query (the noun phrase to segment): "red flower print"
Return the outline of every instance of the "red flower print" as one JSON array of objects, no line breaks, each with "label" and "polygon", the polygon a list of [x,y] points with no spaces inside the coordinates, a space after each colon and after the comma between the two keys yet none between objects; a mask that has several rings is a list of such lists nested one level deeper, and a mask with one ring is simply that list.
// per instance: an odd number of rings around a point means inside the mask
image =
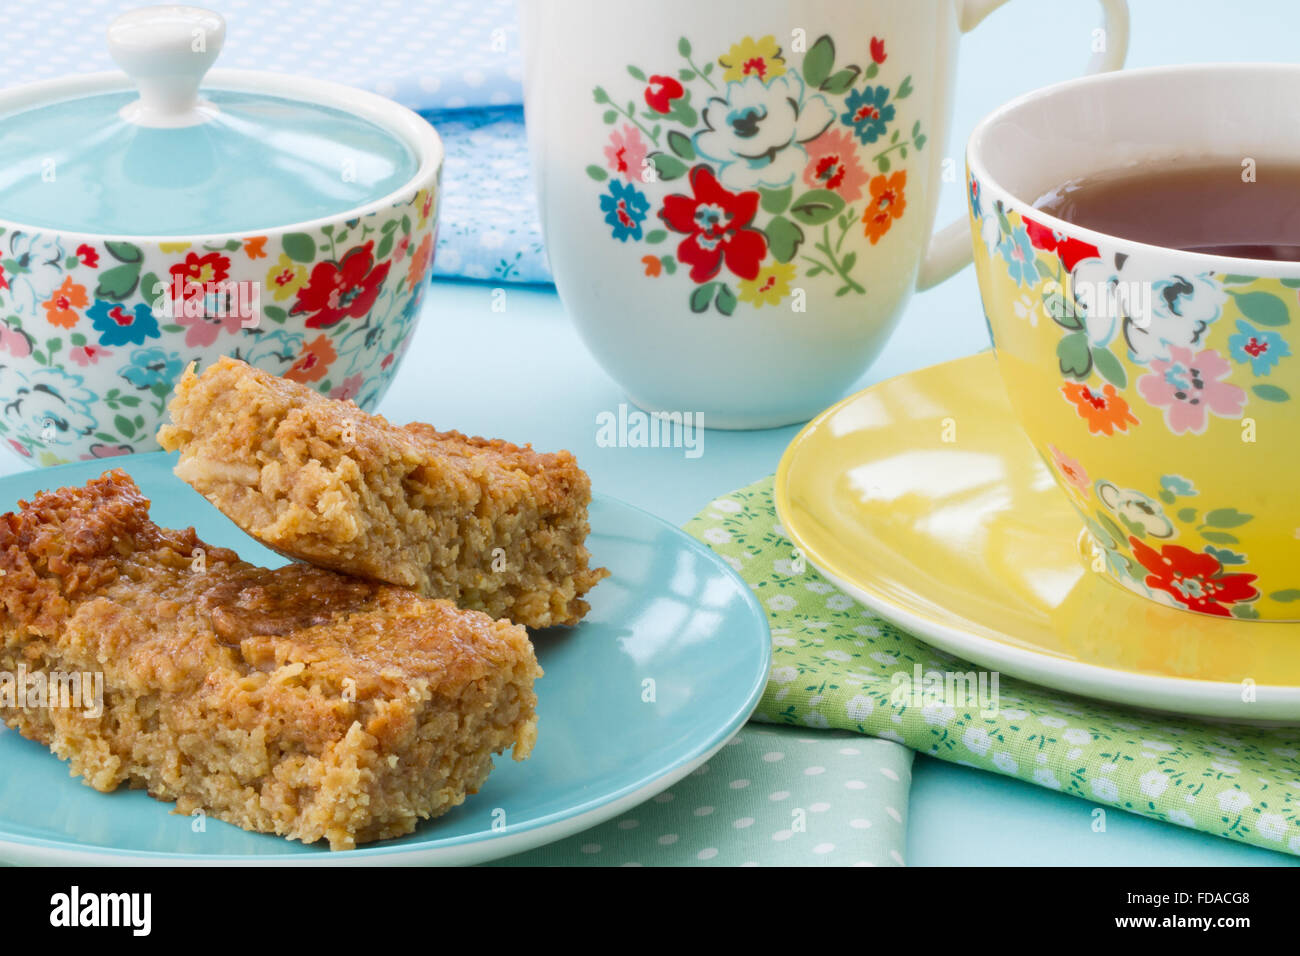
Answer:
[{"label": "red flower print", "polygon": [[1026,217],[1021,217],[1033,247],[1039,249],[1057,254],[1067,272],[1071,272],[1081,259],[1099,257],[1100,253],[1096,246],[1064,235]]},{"label": "red flower print", "polygon": [[87,244],[81,244],[75,249],[75,254],[82,264],[90,268],[97,268],[99,260],[98,252],[91,246]]},{"label": "red flower print", "polygon": [[184,262],[172,266],[169,271],[172,276],[181,278],[183,283],[193,282],[202,284],[223,282],[229,275],[230,259],[219,253],[213,252],[201,256],[193,252],[189,252]]},{"label": "red flower print", "polygon": [[386,261],[376,266],[372,252],[374,244],[372,240],[345,253],[338,263],[328,260],[317,263],[312,269],[308,282],[298,293],[291,314],[314,313],[304,323],[310,328],[327,328],[347,317],[360,318],[367,313],[377,297],[390,269],[390,262]]},{"label": "red flower print", "polygon": [[1221,563],[1210,554],[1198,552],[1173,544],[1163,544],[1159,553],[1135,537],[1130,537],[1129,542],[1135,557],[1149,573],[1145,579],[1147,586],[1165,591],[1190,610],[1221,616],[1231,616],[1229,605],[1255,599],[1259,593],[1251,584],[1257,575],[1240,573],[1224,573]]},{"label": "red flower print", "polygon": [[887,57],[885,50],[884,40],[873,36],[870,42],[870,53],[873,61],[877,64],[883,64]]},{"label": "red flower print", "polygon": [[32,457],[32,452],[28,448],[12,438],[8,440],[10,445],[20,454],[28,458]]},{"label": "red flower print", "polygon": [[760,262],[767,254],[767,241],[762,233],[748,227],[757,210],[759,199],[758,191],[732,193],[723,188],[707,165],[697,165],[690,171],[689,180],[694,196],[673,194],[666,197],[659,215],[672,230],[688,235],[678,246],[677,259],[691,266],[690,278],[697,283],[708,281],[718,274],[723,263],[739,278],[752,280],[758,276]]},{"label": "red flower print", "polygon": [[672,77],[663,75],[651,75],[644,94],[646,102],[651,109],[661,114],[668,114],[671,110],[671,102],[683,96],[685,90],[679,81]]},{"label": "red flower print", "polygon": [[392,365],[395,359],[394,353],[389,352],[381,362],[381,370],[387,370]]},{"label": "red flower print", "polygon": [[10,289],[7,281],[5,278],[3,265],[0,265],[0,289]]}]

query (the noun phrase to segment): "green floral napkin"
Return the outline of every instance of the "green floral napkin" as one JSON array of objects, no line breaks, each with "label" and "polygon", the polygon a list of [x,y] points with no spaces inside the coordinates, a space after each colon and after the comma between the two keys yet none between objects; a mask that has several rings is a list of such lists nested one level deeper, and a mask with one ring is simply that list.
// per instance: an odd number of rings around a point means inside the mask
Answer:
[{"label": "green floral napkin", "polygon": [[905,816],[913,752],[890,742],[845,732],[810,733],[805,729],[749,724],[715,756],[675,786],[612,821],[560,842],[495,863],[506,866],[644,865],[649,866],[898,866],[904,864]]},{"label": "green floral napkin", "polygon": [[923,754],[1015,777],[1090,801],[1275,850],[1300,854],[1300,737],[1294,729],[1267,729],[1148,714],[1065,695],[1002,675],[996,707],[955,708],[941,703],[893,702],[896,673],[970,672],[977,668],[932,648],[877,617],[808,568],[797,568],[792,545],[777,521],[772,495],[773,479],[767,478],[715,501],[688,523],[685,529],[711,546],[749,583],[768,612],[775,652],[770,679],[754,719],[770,723],[850,730],[899,742]]}]

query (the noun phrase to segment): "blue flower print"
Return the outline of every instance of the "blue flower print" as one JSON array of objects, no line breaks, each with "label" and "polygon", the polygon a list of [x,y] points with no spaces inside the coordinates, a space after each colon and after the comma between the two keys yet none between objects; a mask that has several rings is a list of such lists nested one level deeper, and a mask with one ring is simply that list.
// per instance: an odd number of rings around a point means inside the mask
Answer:
[{"label": "blue flower print", "polygon": [[91,318],[94,329],[100,333],[99,344],[107,346],[142,345],[148,338],[161,338],[158,322],[148,304],[138,302],[131,310],[122,304],[97,299],[87,312]]},{"label": "blue flower print", "polygon": [[1012,231],[1004,235],[999,241],[996,248],[1006,263],[1008,274],[1020,285],[1034,286],[1040,278],[1035,263],[1035,253],[1026,229],[1018,224]]},{"label": "blue flower print", "polygon": [[610,193],[600,196],[600,208],[606,213],[605,222],[613,228],[613,236],[623,242],[630,238],[639,241],[642,237],[642,226],[649,209],[649,201],[633,185],[614,179],[610,184]]},{"label": "blue flower print", "polygon": [[847,111],[841,115],[841,120],[853,129],[855,135],[864,144],[873,143],[887,131],[887,124],[895,118],[895,106],[887,103],[891,91],[883,86],[868,86],[860,90],[852,90],[846,99]]},{"label": "blue flower print", "polygon": [[185,365],[184,361],[177,353],[169,353],[160,348],[152,347],[134,350],[130,357],[130,364],[123,369],[120,374],[139,389],[149,389],[158,385],[165,385],[169,388],[180,377]]},{"label": "blue flower print", "polygon": [[1179,475],[1168,474],[1161,477],[1160,484],[1163,490],[1171,495],[1185,497],[1196,496],[1198,492],[1191,481]]},{"label": "blue flower print", "polygon": [[1235,323],[1239,333],[1230,336],[1228,341],[1230,354],[1235,361],[1244,364],[1249,363],[1255,376],[1267,376],[1282,358],[1291,355],[1289,347],[1280,334],[1269,330],[1257,329],[1243,319]]}]

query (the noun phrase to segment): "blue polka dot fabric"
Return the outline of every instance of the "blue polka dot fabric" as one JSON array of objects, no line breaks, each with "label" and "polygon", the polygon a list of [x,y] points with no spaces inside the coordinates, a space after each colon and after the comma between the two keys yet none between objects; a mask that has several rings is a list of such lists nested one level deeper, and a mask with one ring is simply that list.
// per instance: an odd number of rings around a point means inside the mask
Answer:
[{"label": "blue polka dot fabric", "polygon": [[[218,66],[301,74],[377,92],[421,113],[438,127],[447,149],[435,274],[501,282],[549,282],[529,170],[522,115],[522,69],[516,8],[510,0],[211,0],[227,21],[227,36]],[[116,69],[107,51],[103,30],[117,13],[145,4],[144,0],[43,0],[39,3],[0,3],[0,88],[61,76]]]},{"label": "blue polka dot fabric", "polygon": [[550,283],[529,163],[522,109],[515,108],[435,114],[428,116],[441,133],[446,150],[435,275],[508,283]]}]

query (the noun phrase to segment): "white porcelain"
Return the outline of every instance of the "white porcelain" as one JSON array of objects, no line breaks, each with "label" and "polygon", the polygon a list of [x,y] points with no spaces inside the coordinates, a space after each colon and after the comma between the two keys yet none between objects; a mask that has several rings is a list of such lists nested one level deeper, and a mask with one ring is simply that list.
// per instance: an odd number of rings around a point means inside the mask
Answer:
[{"label": "white porcelain", "polygon": [[[964,222],[931,237],[955,77],[958,39],[1005,0],[856,0],[662,0],[646,11],[593,0],[532,0],[522,4],[528,132],[546,242],[559,293],[599,364],[646,410],[702,413],[706,427],[767,428],[806,419],[842,395],[880,351],[913,290],[940,281],[970,261]],[[1105,49],[1091,69],[1114,69],[1122,65],[1127,45],[1127,10],[1122,0],[1103,0]],[[665,197],[713,195],[703,164],[730,195],[702,213]],[[692,232],[695,215],[717,215],[732,231]],[[862,218],[869,207],[884,217],[878,228]]]},{"label": "white porcelain", "polygon": [[140,92],[140,99],[123,109],[123,118],[140,125],[161,128],[174,128],[205,123],[208,113],[200,107],[198,93],[201,81],[220,53],[225,37],[225,20],[217,14],[202,8],[176,5],[161,5],[130,10],[118,16],[109,26],[107,33],[108,49],[114,61],[130,76]]}]

